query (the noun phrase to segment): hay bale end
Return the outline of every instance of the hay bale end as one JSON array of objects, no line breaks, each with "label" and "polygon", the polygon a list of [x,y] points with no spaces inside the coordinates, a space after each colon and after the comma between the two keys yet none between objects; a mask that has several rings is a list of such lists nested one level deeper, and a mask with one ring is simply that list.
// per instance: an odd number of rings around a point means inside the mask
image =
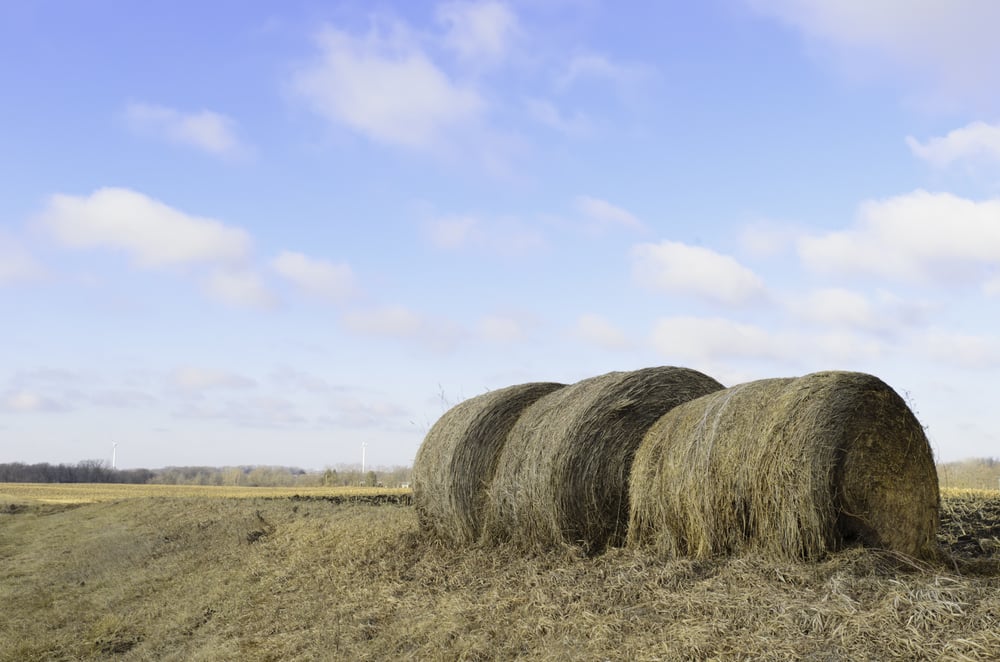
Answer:
[{"label": "hay bale end", "polygon": [[545,382],[516,385],[489,392],[463,401],[446,412],[430,429],[415,457],[413,469],[413,500],[421,529],[451,543],[466,544],[475,542],[479,536],[487,486],[491,483],[499,455],[506,441],[508,432],[524,409],[541,397],[561,388],[563,384]]},{"label": "hay bale end", "polygon": [[707,557],[753,549],[769,555],[792,558],[816,558],[857,542],[925,559],[934,556],[939,504],[938,484],[932,451],[920,423],[900,396],[877,377],[861,373],[830,371],[788,379],[768,379],[735,386],[681,405],[663,416],[649,430],[637,452],[630,480],[631,509],[628,545],[650,545],[666,556]]}]

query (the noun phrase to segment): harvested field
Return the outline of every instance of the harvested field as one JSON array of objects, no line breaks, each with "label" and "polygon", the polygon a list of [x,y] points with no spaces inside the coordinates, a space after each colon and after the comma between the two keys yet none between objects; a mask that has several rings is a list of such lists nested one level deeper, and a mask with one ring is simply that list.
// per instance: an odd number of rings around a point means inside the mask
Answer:
[{"label": "harvested field", "polygon": [[636,456],[631,479],[632,509],[628,543],[650,546],[669,557],[690,556],[700,558],[748,551],[791,558],[819,558],[832,551],[858,543],[929,560],[935,553],[935,534],[938,523],[938,484],[931,449],[921,426],[903,400],[880,379],[863,373],[821,372],[798,378],[760,380],[713,393],[671,410],[650,429]]},{"label": "harvested field", "polygon": [[[508,659],[557,660],[995,660],[1000,658],[1000,553],[957,542],[954,564],[914,564],[894,555],[856,548],[810,563],[766,559],[753,554],[720,559],[664,561],[645,550],[615,549],[593,558],[564,547],[528,557],[515,548],[454,548],[421,534],[413,507],[330,502],[322,498],[137,497],[67,506],[27,500],[0,485],[0,602],[0,660],[7,662],[66,660],[384,660],[388,659],[479,660]],[[981,540],[995,534],[1000,493],[943,493],[940,541],[946,548],[954,533]]]},{"label": "harvested field", "polygon": [[673,367],[658,367],[626,372],[614,372],[584,380],[549,393],[524,410],[510,430],[488,490],[488,505],[483,524],[483,541],[495,544],[509,542],[528,549],[573,544],[592,554],[624,541],[628,522],[628,478],[635,451],[647,429],[662,415],[682,403],[723,388],[717,381],[695,370]]}]

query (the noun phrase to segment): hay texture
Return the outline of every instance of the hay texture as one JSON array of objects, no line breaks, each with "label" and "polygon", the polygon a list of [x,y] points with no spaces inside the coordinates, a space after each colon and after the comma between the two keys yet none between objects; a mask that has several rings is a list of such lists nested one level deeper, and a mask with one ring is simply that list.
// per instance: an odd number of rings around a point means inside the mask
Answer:
[{"label": "hay texture", "polygon": [[449,410],[430,429],[415,458],[413,470],[413,499],[421,529],[451,543],[464,544],[478,540],[487,485],[492,481],[497,461],[511,428],[523,410],[541,397],[563,387],[557,383],[529,383],[504,388],[465,400]]},{"label": "hay texture", "polygon": [[939,510],[938,484],[931,448],[918,420],[897,393],[875,376],[850,372],[820,372],[797,378],[756,381],[726,389],[681,406],[666,414],[649,430],[636,455],[630,485],[631,509],[628,545],[651,545],[667,556],[707,557],[752,549],[783,558],[815,558],[854,543],[892,550],[916,557],[933,557]]},{"label": "hay texture", "polygon": [[587,379],[547,395],[525,410],[511,430],[499,460],[493,482],[490,486],[483,541],[489,543],[511,543],[524,548],[543,548],[564,544],[579,545],[588,553],[598,552],[607,546],[623,544],[628,520],[628,477],[634,454],[647,429],[662,415],[679,404],[723,388],[717,381],[697,371],[674,367],[657,367],[628,372],[614,372]]}]

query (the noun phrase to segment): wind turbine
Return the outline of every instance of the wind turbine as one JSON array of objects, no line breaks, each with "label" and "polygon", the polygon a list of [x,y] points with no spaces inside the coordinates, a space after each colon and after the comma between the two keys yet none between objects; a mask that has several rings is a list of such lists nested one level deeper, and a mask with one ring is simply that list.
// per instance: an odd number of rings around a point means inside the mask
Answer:
[{"label": "wind turbine", "polygon": [[116,470],[116,461],[117,449],[118,443],[113,441],[112,467],[112,470]]},{"label": "wind turbine", "polygon": [[362,442],[362,475],[363,477],[365,472],[366,458],[366,452],[367,442]]}]

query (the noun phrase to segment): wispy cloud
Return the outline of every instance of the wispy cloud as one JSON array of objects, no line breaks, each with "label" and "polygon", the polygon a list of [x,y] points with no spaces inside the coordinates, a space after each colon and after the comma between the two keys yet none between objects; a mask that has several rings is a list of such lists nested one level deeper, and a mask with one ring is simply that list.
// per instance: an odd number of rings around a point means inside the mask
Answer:
[{"label": "wispy cloud", "polygon": [[632,88],[646,80],[652,75],[652,71],[647,65],[617,62],[606,55],[597,53],[584,53],[577,55],[570,59],[564,70],[558,77],[556,83],[558,89],[566,90],[587,80],[597,80],[616,85],[624,91]]},{"label": "wispy cloud", "polygon": [[541,231],[515,218],[504,218],[486,219],[471,215],[439,217],[426,222],[424,226],[424,234],[432,245],[443,250],[458,250],[473,249],[503,255],[520,256],[538,251],[546,247],[546,239]]},{"label": "wispy cloud", "polygon": [[525,101],[525,107],[530,117],[542,125],[571,137],[585,136],[591,133],[593,129],[592,121],[582,112],[564,113],[551,101],[538,98],[530,98]]},{"label": "wispy cloud", "polygon": [[728,255],[724,255],[707,248],[693,246],[671,241],[664,241],[657,244],[638,244],[632,250],[634,280],[642,286],[674,294],[684,294],[720,304],[735,306],[757,303],[766,299],[767,293],[763,281],[752,271]]},{"label": "wispy cloud", "polygon": [[256,388],[257,382],[253,379],[224,370],[220,370],[190,366],[179,367],[169,375],[169,384],[182,391],[193,393],[218,389],[241,389]]},{"label": "wispy cloud", "polygon": [[355,276],[350,266],[344,263],[334,263],[326,260],[309,257],[301,253],[289,251],[283,251],[271,260],[270,265],[273,271],[308,294],[332,302],[341,302],[352,296],[356,290]]},{"label": "wispy cloud", "polygon": [[329,121],[356,131],[377,142],[410,148],[434,150],[449,142],[456,129],[475,123],[485,112],[487,104],[473,86],[456,81],[432,60],[404,25],[395,23],[387,29],[373,28],[365,35],[357,36],[329,26],[320,31],[316,38],[320,55],[295,71],[291,88],[312,110]]},{"label": "wispy cloud", "polygon": [[590,196],[582,195],[577,198],[575,202],[577,210],[583,214],[591,221],[593,226],[598,228],[615,227],[621,227],[636,230],[644,229],[643,223],[630,212],[603,199]]},{"label": "wispy cloud", "polygon": [[192,112],[184,112],[166,106],[142,103],[129,103],[125,109],[124,116],[129,127],[137,133],[184,146],[192,147],[215,156],[232,157],[241,157],[250,153],[250,149],[240,141],[236,134],[236,122],[226,115],[207,110]]},{"label": "wispy cloud", "polygon": [[39,261],[17,240],[0,229],[0,287],[10,285],[38,280],[45,275],[45,270]]},{"label": "wispy cloud", "polygon": [[922,143],[910,135],[906,138],[906,142],[915,156],[937,167],[946,167],[957,161],[971,161],[1000,162],[1000,124],[989,124],[979,121],[951,131],[943,137],[933,137]]},{"label": "wispy cloud", "polygon": [[58,412],[70,410],[69,405],[54,398],[35,391],[23,389],[9,392],[0,399],[0,409],[8,412],[21,413]]},{"label": "wispy cloud", "polygon": [[445,26],[446,30],[443,40],[445,46],[457,54],[460,59],[478,63],[497,64],[506,58],[520,30],[517,16],[507,4],[493,0],[472,2],[446,2],[437,7],[436,14],[439,21]]},{"label": "wispy cloud", "polygon": [[203,279],[203,287],[207,295],[213,299],[234,307],[247,308],[269,309],[274,307],[277,303],[276,297],[263,281],[259,274],[252,270],[244,268],[215,268]]},{"label": "wispy cloud", "polygon": [[138,266],[152,268],[193,263],[237,262],[250,255],[251,237],[242,229],[227,225],[218,220],[190,215],[140,193],[125,188],[102,188],[88,196],[52,195],[37,221],[48,234],[63,245],[78,249],[108,248],[126,253]]},{"label": "wispy cloud", "polygon": [[422,315],[405,306],[399,305],[390,305],[381,307],[349,311],[343,315],[343,324],[351,331],[362,336],[390,338],[414,342],[437,352],[447,353],[453,350],[467,335],[458,325],[449,320]]}]

